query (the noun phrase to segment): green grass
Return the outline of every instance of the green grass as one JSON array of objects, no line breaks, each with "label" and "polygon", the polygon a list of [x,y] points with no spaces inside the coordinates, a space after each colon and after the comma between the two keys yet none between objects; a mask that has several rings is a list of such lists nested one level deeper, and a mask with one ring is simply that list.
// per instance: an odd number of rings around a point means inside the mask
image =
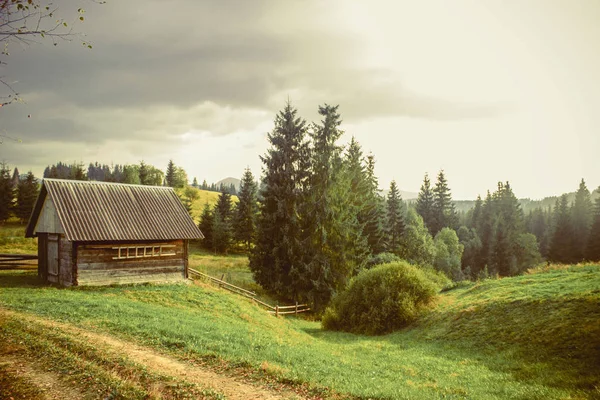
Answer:
[{"label": "green grass", "polygon": [[0,226],[0,253],[27,254],[37,254],[37,239],[33,238],[25,238],[25,226],[20,224],[8,222]]},{"label": "green grass", "polygon": [[172,352],[178,356],[208,362],[224,362],[233,369],[241,367],[282,381],[308,385],[318,392],[329,393],[326,388],[360,398],[427,399],[447,398],[516,399],[600,398],[600,353],[600,266],[589,265],[463,286],[443,293],[437,305],[408,329],[384,336],[370,337],[321,330],[319,323],[297,319],[276,319],[244,299],[205,285],[145,285],[114,287],[59,289],[38,284],[33,272],[0,271],[0,306],[57,320],[70,322],[85,328],[104,331]]},{"label": "green grass", "polygon": [[[218,198],[220,194],[219,192],[215,192],[204,190],[198,189],[199,196],[192,204],[192,216],[194,221],[198,222],[203,209],[206,203],[213,206],[217,203]],[[233,203],[237,203],[239,197],[235,196],[231,196]],[[177,193],[181,193],[184,189],[177,189]]]}]

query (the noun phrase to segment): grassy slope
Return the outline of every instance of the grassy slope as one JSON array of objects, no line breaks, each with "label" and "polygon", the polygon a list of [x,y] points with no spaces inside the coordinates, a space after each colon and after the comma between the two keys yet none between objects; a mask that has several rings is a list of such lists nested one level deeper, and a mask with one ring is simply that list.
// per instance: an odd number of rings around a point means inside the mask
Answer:
[{"label": "grassy slope", "polygon": [[321,330],[318,322],[290,319],[276,319],[245,300],[207,286],[183,285],[59,289],[37,285],[34,272],[0,271],[0,306],[40,315],[123,336],[188,357],[204,360],[225,359],[232,365],[241,365],[296,382],[307,382],[312,386],[329,388],[359,397],[392,398],[467,398],[505,399],[591,398],[599,396],[600,369],[598,365],[600,342],[600,266],[585,266],[466,286],[443,293],[437,307],[410,329],[381,337],[367,337]]}]

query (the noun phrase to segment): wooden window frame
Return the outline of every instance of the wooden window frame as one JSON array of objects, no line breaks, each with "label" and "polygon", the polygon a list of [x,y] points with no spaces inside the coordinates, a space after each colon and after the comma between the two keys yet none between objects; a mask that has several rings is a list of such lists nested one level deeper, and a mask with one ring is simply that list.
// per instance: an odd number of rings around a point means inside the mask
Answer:
[{"label": "wooden window frame", "polygon": [[156,257],[160,257],[175,256],[176,252],[172,250],[170,251],[166,249],[171,249],[176,247],[176,245],[151,245],[149,246],[122,246],[112,247],[113,250],[117,250],[117,256],[112,257],[113,260],[120,260],[144,258]]}]

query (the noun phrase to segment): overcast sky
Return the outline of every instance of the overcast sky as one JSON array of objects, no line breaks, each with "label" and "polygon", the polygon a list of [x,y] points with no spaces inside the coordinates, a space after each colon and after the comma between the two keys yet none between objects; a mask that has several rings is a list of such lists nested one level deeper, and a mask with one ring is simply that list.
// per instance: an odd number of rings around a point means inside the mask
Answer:
[{"label": "overcast sky", "polygon": [[94,46],[86,50],[79,42],[13,47],[0,76],[12,83],[26,103],[0,108],[0,133],[22,141],[4,140],[0,147],[0,158],[24,172],[30,169],[39,177],[45,166],[61,160],[71,162],[138,163],[141,159],[164,170],[169,159],[182,166],[191,178],[213,182],[229,176],[240,177],[248,165],[257,177],[262,172],[259,157],[267,149],[266,133],[272,129],[274,116],[289,99],[309,122],[317,119],[316,108],[322,103],[339,104],[343,119],[344,143],[354,134],[366,153],[373,152],[382,188],[394,178],[402,190],[417,192],[427,171],[432,176],[444,168],[455,199],[472,199],[508,179],[518,197],[540,198],[575,190],[583,177],[591,190],[600,185],[600,6],[599,0],[449,1],[306,1],[109,0],[105,5],[73,1],[58,2],[61,14],[74,20],[78,6],[84,6],[86,21],[76,27]]}]

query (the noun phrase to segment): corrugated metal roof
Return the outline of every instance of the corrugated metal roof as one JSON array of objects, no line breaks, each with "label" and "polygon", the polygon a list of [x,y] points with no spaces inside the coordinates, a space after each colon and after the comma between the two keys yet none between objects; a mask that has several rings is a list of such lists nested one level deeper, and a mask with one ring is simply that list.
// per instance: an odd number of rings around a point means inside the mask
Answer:
[{"label": "corrugated metal roof", "polygon": [[26,236],[32,237],[46,195],[50,196],[55,206],[67,239],[71,241],[127,241],[193,239],[203,238],[202,234],[189,215],[172,188],[89,181],[81,181],[50,179],[43,179],[43,186],[28,225]]}]

